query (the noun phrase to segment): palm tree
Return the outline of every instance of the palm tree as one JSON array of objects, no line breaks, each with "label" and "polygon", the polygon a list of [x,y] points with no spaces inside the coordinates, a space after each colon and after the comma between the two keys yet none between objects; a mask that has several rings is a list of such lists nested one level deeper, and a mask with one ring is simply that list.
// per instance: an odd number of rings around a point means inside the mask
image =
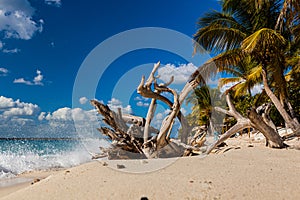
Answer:
[{"label": "palm tree", "polygon": [[227,74],[231,74],[233,76],[224,78],[220,78],[219,81],[218,87],[221,88],[226,85],[229,84],[234,84],[228,89],[226,90],[230,91],[233,91],[234,95],[234,97],[236,97],[240,95],[244,95],[249,94],[251,97],[251,89],[257,84],[261,82],[261,77],[260,75],[261,71],[261,67],[259,66],[253,61],[252,60],[250,56],[247,56],[236,65],[228,67],[224,67],[223,70],[227,72]]},{"label": "palm tree", "polygon": [[[291,35],[299,32],[299,23],[287,23],[290,28],[284,27],[283,29],[284,33],[282,35],[274,29],[280,16],[284,9],[281,9],[282,1],[276,0],[249,0],[243,0],[239,1],[231,0],[223,0],[223,9],[221,13],[215,11],[208,13],[198,21],[199,28],[194,37],[196,42],[195,46],[195,50],[201,51],[199,46],[201,46],[206,50],[219,54],[204,65],[208,68],[212,63],[216,65],[219,72],[233,73],[232,68],[241,69],[241,63],[245,62],[251,57],[257,65],[249,66],[248,70],[244,70],[234,78],[221,80],[220,85],[233,81],[239,80],[239,87],[232,87],[236,89],[237,93],[245,91],[245,85],[251,86],[255,85],[254,80],[258,82],[262,80],[256,76],[264,69],[270,78],[268,81],[274,81],[275,89],[279,94],[279,98],[282,106],[287,105],[292,114],[292,107],[288,101],[288,93],[284,73],[289,66],[285,61],[286,56],[292,53],[291,50],[298,49],[296,45],[300,42],[298,34],[293,37]],[[294,21],[299,18],[299,11],[289,15],[290,21]]]},{"label": "palm tree", "polygon": [[191,94],[186,100],[186,104],[191,104],[193,105],[191,114],[188,116],[188,120],[191,125],[196,126],[200,126],[204,125],[207,129],[208,128],[210,124],[209,124],[212,119],[213,117],[214,119],[213,112],[213,107],[217,106],[221,106],[225,104],[225,100],[218,89],[215,88],[213,89],[206,85],[205,85],[195,89]]},{"label": "palm tree", "polygon": [[[289,103],[286,80],[284,76],[285,71],[291,67],[285,59],[289,57],[299,50],[299,34],[299,0],[261,0],[222,0],[222,12],[213,11],[208,13],[197,21],[199,28],[194,36],[195,42],[195,51],[202,52],[202,49],[218,55],[210,60],[202,66],[207,71],[211,70],[211,65],[215,65],[218,70],[211,73],[223,72],[232,73],[234,77],[221,80],[220,85],[233,81],[238,81],[238,84],[230,89],[236,90],[236,94],[243,93],[253,85],[263,80],[266,92],[278,110],[285,120],[287,124],[294,126],[296,132],[299,123],[293,123],[293,119],[286,111],[284,107],[285,105],[289,106],[290,113],[294,113],[292,107]],[[279,99],[274,95],[274,91],[279,94]],[[265,131],[269,129],[265,126],[261,127]],[[274,87],[270,88],[269,87],[273,81]],[[256,116],[253,111],[251,116]],[[263,76],[256,76],[261,73]],[[280,31],[277,30],[280,25]]]}]

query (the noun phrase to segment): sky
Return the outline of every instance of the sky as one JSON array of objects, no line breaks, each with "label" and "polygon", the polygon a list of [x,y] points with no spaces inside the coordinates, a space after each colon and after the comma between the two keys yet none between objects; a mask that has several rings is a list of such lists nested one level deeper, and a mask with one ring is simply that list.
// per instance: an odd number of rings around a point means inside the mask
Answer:
[{"label": "sky", "polygon": [[[154,63],[161,61],[161,67],[157,73],[161,82],[168,81],[169,77],[175,75],[175,80],[172,86],[179,92],[182,86],[192,72],[202,63],[209,58],[209,54],[199,57],[193,56],[192,37],[197,29],[196,23],[198,18],[206,12],[215,9],[220,11],[220,4],[215,0],[191,0],[187,1],[177,0],[153,1],[137,0],[124,1],[118,0],[0,0],[0,137],[38,137],[47,134],[53,136],[65,136],[75,128],[68,124],[77,124],[76,129],[82,128],[84,123],[89,123],[90,130],[94,129],[99,123],[98,117],[88,101],[95,98],[107,104],[113,109],[120,107],[126,112],[138,115],[145,116],[150,101],[138,95],[135,90],[140,81],[142,75],[148,75]],[[155,117],[155,123],[159,124],[168,110],[165,106],[161,104],[161,108]]]}]

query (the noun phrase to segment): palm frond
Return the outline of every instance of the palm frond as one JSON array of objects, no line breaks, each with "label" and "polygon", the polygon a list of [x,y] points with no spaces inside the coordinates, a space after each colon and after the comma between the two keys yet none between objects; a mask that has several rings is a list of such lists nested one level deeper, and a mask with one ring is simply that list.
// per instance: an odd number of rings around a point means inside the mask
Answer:
[{"label": "palm frond", "polygon": [[[197,32],[194,36],[194,40],[198,45],[193,45],[197,48],[199,45],[202,47],[207,51],[213,52],[214,53],[218,53],[236,48],[238,48],[243,40],[244,39],[246,38],[246,34],[241,31],[238,29],[231,28],[214,25],[210,26],[199,29]],[[196,51],[199,51],[199,49],[196,49]]]},{"label": "palm frond", "polygon": [[227,78],[223,78],[219,79],[218,86],[219,89],[226,85],[231,83],[235,85],[240,83],[245,80],[239,77],[229,77]]},{"label": "palm frond", "polygon": [[247,76],[247,80],[251,81],[252,82],[256,83],[260,81],[261,81],[262,65],[259,65],[251,69],[249,74]]},{"label": "palm frond", "polygon": [[285,38],[274,30],[266,28],[263,28],[248,36],[242,43],[241,47],[245,53],[251,53],[254,51],[264,51],[264,50],[272,48],[272,49],[281,48],[284,44],[285,46],[286,42]]},{"label": "palm frond", "polygon": [[249,88],[247,82],[242,82],[240,83],[235,85],[232,89],[234,92],[234,97],[237,97],[238,96],[247,94]]},{"label": "palm frond", "polygon": [[234,66],[237,66],[240,61],[244,58],[245,54],[240,50],[242,49],[233,49],[235,50],[230,50],[220,54],[209,60],[198,68],[197,71],[190,76],[189,80],[193,80],[196,76],[201,76],[202,80],[208,80],[219,72],[223,71],[227,68],[234,68]]}]

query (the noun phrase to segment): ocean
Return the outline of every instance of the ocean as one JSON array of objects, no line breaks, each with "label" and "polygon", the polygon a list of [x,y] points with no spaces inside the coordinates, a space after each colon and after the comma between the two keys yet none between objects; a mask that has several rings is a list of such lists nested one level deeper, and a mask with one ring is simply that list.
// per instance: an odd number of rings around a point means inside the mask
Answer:
[{"label": "ocean", "polygon": [[6,139],[2,138],[0,141],[0,181],[3,180],[13,178],[20,173],[38,170],[47,170],[61,168],[68,168],[92,161],[91,156],[89,152],[98,153],[100,145],[106,145],[104,139],[87,139],[83,140],[62,138],[58,139],[52,138],[44,139],[46,138],[16,139]]}]

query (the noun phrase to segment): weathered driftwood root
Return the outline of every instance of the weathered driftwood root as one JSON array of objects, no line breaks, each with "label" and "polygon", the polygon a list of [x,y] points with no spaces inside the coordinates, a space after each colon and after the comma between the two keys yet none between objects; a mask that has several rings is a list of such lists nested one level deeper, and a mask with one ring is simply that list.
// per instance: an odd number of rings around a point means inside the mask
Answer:
[{"label": "weathered driftwood root", "polygon": [[230,98],[230,94],[226,94],[226,100],[229,110],[226,110],[218,107],[214,108],[217,112],[221,112],[233,117],[237,120],[237,123],[222,135],[221,135],[219,139],[212,144],[207,148],[206,153],[208,154],[219,145],[233,135],[238,132],[251,127],[255,129],[260,131],[265,137],[267,142],[267,146],[274,148],[283,148],[288,145],[284,144],[282,139],[279,135],[273,123],[270,119],[268,115],[270,107],[270,105],[268,105],[263,109],[259,115],[255,109],[250,110],[248,113],[248,118],[243,117],[240,113],[238,113],[233,104]]},{"label": "weathered driftwood root", "polygon": [[[97,128],[101,133],[106,136],[111,140],[111,147],[106,149],[101,149],[102,153],[98,155],[91,156],[95,159],[100,158],[107,156],[110,159],[138,159],[151,158],[162,157],[160,158],[169,157],[179,157],[185,155],[186,146],[170,141],[165,145],[158,149],[157,148],[157,135],[148,139],[144,144],[143,140],[143,136],[140,134],[134,134],[137,129],[141,134],[143,126],[139,126],[138,127],[139,123],[135,123],[128,128],[126,124],[122,117],[118,115],[107,106],[95,100],[92,100],[91,103],[98,111],[104,118],[101,120],[112,128],[104,127]],[[149,130],[158,131],[150,126]],[[132,120],[129,121],[132,123]],[[134,119],[137,117],[133,117]],[[197,150],[197,148],[194,149]]]},{"label": "weathered driftwood root", "polygon": [[[111,129],[106,127],[102,127],[98,129],[102,134],[108,136],[112,141],[112,145],[114,148],[107,152],[109,157],[117,158],[118,157],[122,158],[127,156],[129,158],[143,158],[144,156],[141,147],[143,143],[142,138],[133,136],[135,135],[127,132],[129,128],[126,124],[122,117],[122,114],[117,115],[117,114],[109,109],[109,107],[95,100],[91,100],[91,104],[96,107],[99,113],[104,117],[103,121],[113,129]],[[126,154],[126,152],[130,152],[135,154]],[[137,126],[139,125],[134,125]]]},{"label": "weathered driftwood root", "polygon": [[[103,122],[107,124],[110,128],[102,127],[98,129],[101,133],[109,138],[112,142],[112,148],[108,149],[106,153],[110,159],[135,158],[173,157],[175,156],[190,155],[196,152],[201,152],[200,148],[205,141],[205,135],[195,137],[193,145],[187,145],[187,138],[188,134],[191,130],[185,118],[180,110],[182,103],[189,93],[201,82],[201,77],[198,69],[197,73],[192,75],[190,80],[179,95],[178,93],[167,86],[173,81],[172,77],[169,83],[161,84],[157,84],[156,79],[154,75],[160,65],[159,61],[154,67],[146,83],[143,76],[140,84],[137,89],[138,93],[147,98],[152,98],[146,119],[144,118],[130,115],[122,114],[120,108],[117,113],[110,110],[109,107],[93,99],[91,103],[103,117]],[[154,129],[150,125],[152,119],[155,112],[157,99],[170,106],[170,113],[165,117],[159,130]],[[176,117],[180,121],[183,133],[181,135],[181,141],[173,140],[170,137],[173,124]],[[173,97],[173,102],[160,94],[164,92],[171,93]]]},{"label": "weathered driftwood root", "polygon": [[[177,96],[176,92],[171,89],[167,88],[167,86],[171,84],[173,81],[173,76],[168,83],[162,84],[160,85],[156,84],[156,79],[154,75],[160,65],[160,61],[156,63],[146,82],[145,81],[145,77],[142,77],[142,79],[137,89],[137,92],[142,96],[148,98],[152,98],[152,99],[148,112],[146,119],[146,124],[144,132],[144,141],[148,136],[147,127],[148,127],[153,117],[156,107],[156,100],[159,100],[167,104],[172,111],[173,109],[175,101],[173,103],[167,98],[161,95],[161,92],[168,92],[172,94]],[[179,109],[177,112],[177,117],[181,124],[182,128],[182,134],[181,141],[185,143],[187,142],[187,137],[188,133],[190,130],[190,128],[187,121],[184,116]],[[151,87],[154,83],[155,90],[153,91]],[[180,106],[182,102],[181,102],[179,106],[180,108]]]}]

